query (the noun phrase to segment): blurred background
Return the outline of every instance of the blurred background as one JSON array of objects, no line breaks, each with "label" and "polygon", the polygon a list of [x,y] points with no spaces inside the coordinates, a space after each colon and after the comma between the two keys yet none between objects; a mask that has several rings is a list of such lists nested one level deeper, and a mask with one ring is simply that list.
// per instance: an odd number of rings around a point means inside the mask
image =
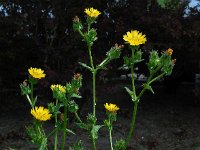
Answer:
[{"label": "blurred background", "polygon": [[[45,79],[40,82],[37,88],[39,96],[44,99],[50,97],[50,85],[54,83],[59,83],[64,84],[68,81],[70,81],[73,74],[79,72],[83,74],[84,82],[82,93],[87,97],[90,93],[90,77],[89,72],[79,66],[77,62],[89,62],[86,44],[81,41],[81,37],[72,30],[72,21],[75,16],[79,16],[80,20],[84,23],[85,19],[84,8],[93,7],[102,12],[94,26],[97,30],[98,34],[98,40],[94,43],[93,51],[95,63],[101,62],[107,52],[115,43],[124,44],[123,35],[130,30],[135,29],[140,31],[147,36],[147,42],[142,48],[144,52],[144,57],[147,58],[150,50],[157,50],[160,52],[169,48],[174,49],[173,58],[177,59],[172,75],[163,79],[159,84],[163,86],[167,92],[176,93],[180,86],[187,85],[186,90],[189,86],[191,96],[193,96],[199,100],[200,90],[200,0],[75,0],[1,0],[0,3],[0,105],[1,111],[8,112],[14,109],[19,109],[28,105],[24,99],[20,94],[19,84],[28,78],[28,67],[36,67],[44,69],[47,75]],[[123,56],[129,54],[129,50],[125,46],[121,58],[111,63],[108,70],[102,71],[98,76],[99,85],[105,83],[109,83],[113,78],[117,78],[127,73],[118,70],[123,64]],[[138,66],[137,74],[149,75],[145,64]],[[16,102],[16,98],[21,99]]]}]

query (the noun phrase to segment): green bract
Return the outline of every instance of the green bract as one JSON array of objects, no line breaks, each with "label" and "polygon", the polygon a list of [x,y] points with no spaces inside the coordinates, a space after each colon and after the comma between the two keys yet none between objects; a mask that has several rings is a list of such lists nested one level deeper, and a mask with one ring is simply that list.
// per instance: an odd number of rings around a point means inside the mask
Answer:
[{"label": "green bract", "polygon": [[157,51],[151,51],[150,53],[149,60],[148,64],[147,64],[149,71],[152,71],[153,70],[161,64],[160,59],[160,58]]},{"label": "green bract", "polygon": [[88,46],[92,46],[95,40],[96,42],[97,38],[97,34],[96,30],[92,28],[93,29],[88,30],[90,31],[84,34],[84,39],[82,40],[86,42]]}]

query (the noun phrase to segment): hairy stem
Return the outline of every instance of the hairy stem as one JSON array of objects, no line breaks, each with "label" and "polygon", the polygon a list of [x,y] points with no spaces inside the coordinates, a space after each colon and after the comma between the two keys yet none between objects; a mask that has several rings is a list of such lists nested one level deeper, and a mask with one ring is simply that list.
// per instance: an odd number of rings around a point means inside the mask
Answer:
[{"label": "hairy stem", "polygon": [[131,76],[132,84],[133,94],[134,102],[135,100],[134,106],[132,118],[130,129],[128,135],[126,142],[126,147],[129,145],[131,137],[133,133],[134,125],[135,127],[135,122],[136,118],[137,110],[138,103],[136,93],[134,79],[135,81],[134,76],[134,48],[131,48],[132,54],[132,59],[131,72]]},{"label": "hairy stem", "polygon": [[67,107],[65,103],[64,110],[64,118],[63,127],[63,131],[62,144],[61,149],[64,150],[65,149],[66,135],[67,121]]},{"label": "hairy stem", "polygon": [[96,150],[96,142],[93,136],[92,137],[92,141],[94,150]]},{"label": "hairy stem", "polygon": [[110,125],[109,130],[109,134],[110,144],[111,150],[113,150],[112,136],[112,125],[110,117],[109,118],[109,123]]},{"label": "hairy stem", "polygon": [[[58,130],[56,130],[55,133],[54,146],[54,150],[57,150],[58,142]],[[57,129],[57,123],[58,121],[57,114],[56,112],[55,119],[55,126]],[[56,99],[56,107],[58,104],[58,99]]]}]

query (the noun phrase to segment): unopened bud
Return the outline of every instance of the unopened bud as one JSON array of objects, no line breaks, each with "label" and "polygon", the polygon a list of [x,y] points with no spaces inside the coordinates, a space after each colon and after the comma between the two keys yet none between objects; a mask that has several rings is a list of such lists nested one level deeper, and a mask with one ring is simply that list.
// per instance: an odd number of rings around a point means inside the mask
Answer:
[{"label": "unopened bud", "polygon": [[114,47],[117,49],[123,49],[124,47],[124,45],[119,45],[116,43]]},{"label": "unopened bud", "polygon": [[176,59],[173,59],[172,62],[174,65],[176,63]]},{"label": "unopened bud", "polygon": [[74,75],[74,79],[76,80],[80,80],[81,78],[81,74],[79,73],[75,74]]},{"label": "unopened bud", "polygon": [[77,16],[75,16],[73,20],[73,22],[78,23],[79,23],[79,17]]},{"label": "unopened bud", "polygon": [[60,118],[63,122],[64,120],[64,114],[62,112],[60,115]]},{"label": "unopened bud", "polygon": [[173,52],[174,51],[170,48],[168,48],[168,51],[167,49],[166,53],[171,56]]},{"label": "unopened bud", "polygon": [[26,78],[23,82],[23,86],[27,86],[28,85],[27,80]]}]

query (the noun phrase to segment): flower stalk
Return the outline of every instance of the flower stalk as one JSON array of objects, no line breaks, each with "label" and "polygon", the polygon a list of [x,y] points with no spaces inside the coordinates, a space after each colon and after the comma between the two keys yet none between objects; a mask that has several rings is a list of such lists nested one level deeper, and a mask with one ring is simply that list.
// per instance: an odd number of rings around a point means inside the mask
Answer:
[{"label": "flower stalk", "polygon": [[62,142],[61,149],[64,150],[65,149],[66,137],[67,121],[67,107],[65,104],[64,109],[64,116],[63,127],[62,131],[63,133]]},{"label": "flower stalk", "polygon": [[[57,150],[58,144],[58,130],[56,130],[55,133],[54,138],[55,136],[54,141],[54,150]],[[58,124],[58,115],[56,112],[55,117],[55,128],[57,128]],[[56,99],[56,107],[58,104],[58,99]]]}]

